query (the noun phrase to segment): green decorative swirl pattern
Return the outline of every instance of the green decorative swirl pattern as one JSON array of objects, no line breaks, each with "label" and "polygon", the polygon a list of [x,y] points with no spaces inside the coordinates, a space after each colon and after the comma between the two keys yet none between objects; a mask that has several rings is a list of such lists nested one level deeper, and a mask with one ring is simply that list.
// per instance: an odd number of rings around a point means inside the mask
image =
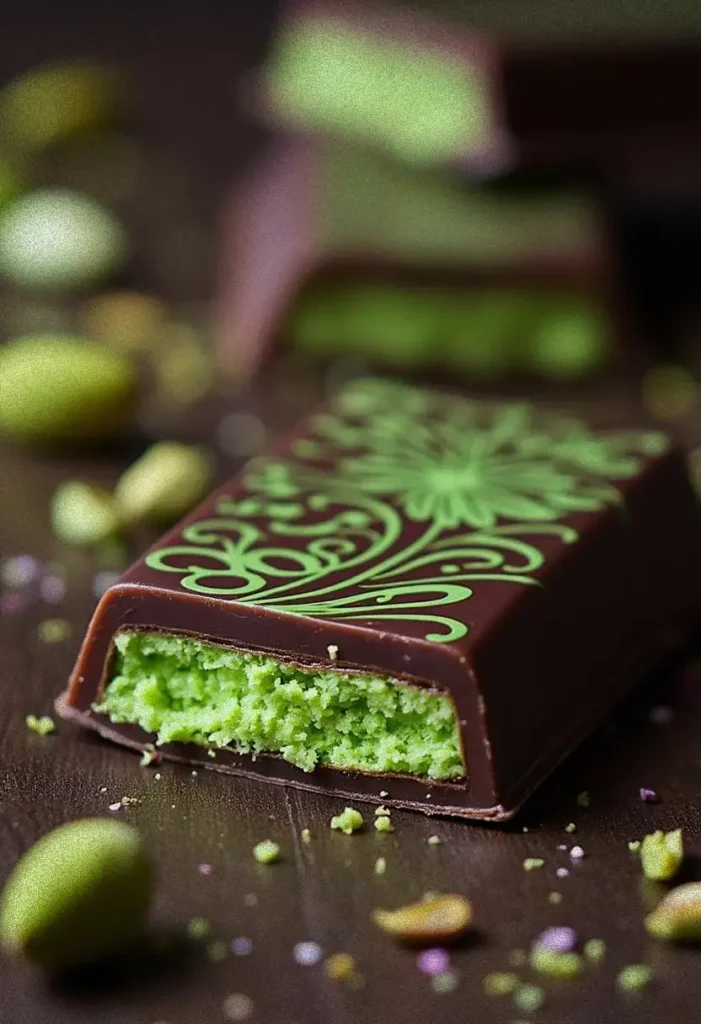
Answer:
[{"label": "green decorative swirl pattern", "polygon": [[533,586],[546,559],[536,539],[548,535],[567,545],[577,540],[577,531],[562,521],[575,512],[595,512],[622,499],[615,482],[639,475],[646,457],[663,453],[669,442],[656,432],[595,433],[580,419],[537,411],[524,403],[486,403],[429,392],[386,381],[365,380],[347,386],[330,412],[314,417],[306,436],[292,445],[289,457],[259,459],[250,464],[242,493],[219,500],[213,514],[183,528],[177,545],[156,548],[145,558],[150,569],[180,575],[180,586],[190,591],[300,615],[341,620],[419,622],[426,625],[425,640],[447,643],[467,634],[467,624],[442,612],[472,597],[474,585],[494,581]]}]

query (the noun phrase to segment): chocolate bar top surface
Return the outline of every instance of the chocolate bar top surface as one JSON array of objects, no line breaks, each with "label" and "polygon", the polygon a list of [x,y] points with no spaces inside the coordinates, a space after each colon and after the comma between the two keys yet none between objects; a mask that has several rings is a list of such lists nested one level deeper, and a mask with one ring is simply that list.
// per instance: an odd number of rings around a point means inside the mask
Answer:
[{"label": "chocolate bar top surface", "polygon": [[[463,660],[527,588],[540,585],[544,573],[606,516],[619,515],[629,484],[668,447],[663,434],[647,431],[596,431],[580,419],[516,402],[481,402],[374,378],[348,384],[327,408],[313,416],[270,454],[256,460],[160,541],[122,579],[120,584],[212,598],[271,616],[276,622],[302,616],[351,628],[360,640],[363,631],[379,632],[388,648],[404,639]],[[206,601],[193,606],[193,630],[206,634]],[[284,629],[275,631],[273,647],[284,643]],[[342,654],[352,664],[353,651]]]}]

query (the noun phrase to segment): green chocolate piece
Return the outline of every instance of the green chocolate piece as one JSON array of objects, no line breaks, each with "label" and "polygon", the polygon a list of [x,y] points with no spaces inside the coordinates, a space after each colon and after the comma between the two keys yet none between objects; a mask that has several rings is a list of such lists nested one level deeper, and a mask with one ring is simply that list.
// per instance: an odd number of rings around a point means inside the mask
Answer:
[{"label": "green chocolate piece", "polygon": [[80,480],[69,480],[61,484],[54,493],[51,500],[51,520],[53,533],[59,539],[69,544],[80,546],[92,546],[100,544],[117,533],[119,524],[112,497],[107,491]]},{"label": "green chocolate piece", "polygon": [[5,887],[0,908],[0,942],[7,952],[23,956],[49,970],[55,970],[91,961],[120,949],[142,932],[151,900],[152,871],[138,832],[128,825],[109,819],[90,819],[71,822],[46,835],[24,855],[15,867]]},{"label": "green chocolate piece", "polygon": [[71,291],[99,281],[118,269],[126,257],[127,239],[125,231],[110,212],[88,196],[61,189],[47,189],[25,195],[7,209],[0,219],[0,272],[15,284],[29,290]]},{"label": "green chocolate piece", "polygon": [[34,442],[58,442],[81,439],[93,440],[112,436],[123,427],[133,408],[136,382],[132,366],[126,358],[92,342],[68,336],[46,336],[20,338],[0,348],[0,432],[16,439]]},{"label": "green chocolate piece", "polygon": [[327,130],[378,145],[411,163],[426,165],[456,157],[467,143],[478,144],[489,132],[489,111],[487,94],[478,71],[467,62],[447,59],[426,49],[423,53],[409,50],[389,39],[376,38],[329,18],[314,18],[289,30],[279,37],[266,73],[267,97],[275,112],[284,121],[302,127]]},{"label": "green chocolate piece", "polygon": [[677,887],[665,896],[645,921],[645,926],[649,934],[655,938],[667,941],[688,941],[697,942],[701,941],[701,882],[691,882]]},{"label": "green chocolate piece", "polygon": [[320,764],[350,770],[405,773],[428,778],[454,778],[464,775],[456,714],[451,698],[380,677],[337,670],[305,669],[262,655],[240,652],[182,636],[124,631],[115,637],[116,654],[111,679],[96,709],[117,723],[134,723],[157,735],[158,743],[189,742],[216,747],[230,746],[243,752],[275,752],[307,773]]},{"label": "green chocolate piece", "polygon": [[153,445],[130,467],[120,477],[114,493],[115,507],[121,523],[130,524],[142,521],[167,522],[181,517],[202,497],[209,485],[212,473],[211,460],[202,449],[171,441],[162,441]]}]

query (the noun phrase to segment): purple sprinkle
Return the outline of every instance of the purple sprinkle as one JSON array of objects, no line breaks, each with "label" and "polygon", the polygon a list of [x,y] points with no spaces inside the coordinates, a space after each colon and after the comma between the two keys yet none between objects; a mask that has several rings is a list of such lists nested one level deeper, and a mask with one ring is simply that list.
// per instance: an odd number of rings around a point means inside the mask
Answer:
[{"label": "purple sprinkle", "polygon": [[641,787],[639,791],[640,798],[643,802],[652,803],[658,803],[659,798],[655,790],[645,787]]},{"label": "purple sprinkle", "polygon": [[92,591],[95,598],[99,600],[110,587],[118,581],[119,577],[119,573],[109,570],[103,570],[96,573],[93,580]]},{"label": "purple sprinkle", "polygon": [[419,953],[417,957],[417,966],[422,973],[432,976],[445,973],[450,970],[450,958],[448,953],[445,949],[439,948],[430,948]]},{"label": "purple sprinkle", "polygon": [[570,876],[570,870],[564,867],[559,867],[556,871],[556,876],[559,878],[564,878]]},{"label": "purple sprinkle", "polygon": [[64,598],[66,594],[66,584],[62,578],[56,575],[47,575],[41,581],[39,586],[40,594],[43,600],[48,603],[60,603]]},{"label": "purple sprinkle", "polygon": [[567,953],[571,952],[576,948],[577,942],[577,936],[575,931],[570,927],[556,926],[549,928],[542,932],[538,938],[536,943],[538,947],[553,953]]},{"label": "purple sprinkle", "polygon": [[650,710],[649,717],[650,722],[657,725],[666,725],[671,723],[674,717],[674,713],[671,707],[662,705],[654,707]]},{"label": "purple sprinkle", "polygon": [[239,937],[232,941],[231,948],[235,956],[248,956],[252,952],[253,946],[253,941],[247,937]]},{"label": "purple sprinkle", "polygon": [[27,600],[22,594],[9,592],[0,595],[0,614],[5,615],[12,615],[22,612],[27,605]]},{"label": "purple sprinkle", "polygon": [[295,961],[302,966],[312,966],[318,963],[322,956],[322,948],[315,942],[307,941],[298,943],[294,946],[293,953]]},{"label": "purple sprinkle", "polygon": [[213,873],[213,868],[211,864],[205,863],[201,863],[198,867],[199,873],[205,876],[209,876]]},{"label": "purple sprinkle", "polygon": [[17,556],[7,559],[2,566],[2,578],[6,585],[12,587],[20,587],[27,586],[37,579],[41,570],[40,564],[33,556],[26,554]]}]

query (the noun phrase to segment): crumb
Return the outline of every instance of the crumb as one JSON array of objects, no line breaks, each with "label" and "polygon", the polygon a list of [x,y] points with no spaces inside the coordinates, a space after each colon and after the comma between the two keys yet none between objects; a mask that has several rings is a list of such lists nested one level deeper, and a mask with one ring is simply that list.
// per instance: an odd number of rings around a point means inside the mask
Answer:
[{"label": "crumb", "polygon": [[606,943],[600,939],[593,938],[585,942],[583,949],[585,958],[592,963],[599,963],[603,961],[606,951]]},{"label": "crumb", "polygon": [[652,971],[649,966],[641,964],[625,966],[618,974],[616,983],[619,990],[628,992],[637,991],[647,986],[652,981]]},{"label": "crumb", "polygon": [[188,922],[187,929],[187,933],[190,938],[198,940],[206,938],[210,935],[211,927],[210,922],[205,917],[194,917]]},{"label": "crumb", "polygon": [[563,897],[561,893],[556,891],[549,892],[548,899],[549,903],[553,905],[558,905],[562,903]]},{"label": "crumb", "polygon": [[441,844],[442,842],[441,838],[435,834],[428,837],[426,841],[428,845],[432,846],[436,846]]},{"label": "crumb", "polygon": [[519,978],[515,973],[509,972],[496,972],[486,975],[483,979],[482,986],[486,995],[499,997],[513,993],[519,984]]},{"label": "crumb", "polygon": [[56,728],[55,723],[51,717],[47,716],[42,716],[38,718],[32,714],[26,715],[25,722],[27,728],[41,736],[46,736],[52,733]]},{"label": "crumb", "polygon": [[159,756],[153,745],[149,744],[143,750],[140,760],[140,764],[142,767],[146,767],[158,762]]},{"label": "crumb", "polygon": [[328,957],[324,964],[324,970],[327,977],[333,981],[348,981],[356,972],[356,966],[354,958],[349,953],[337,953]]},{"label": "crumb", "polygon": [[569,877],[570,873],[569,869],[563,867],[559,867],[556,871],[556,877],[561,878]]},{"label": "crumb", "polygon": [[320,945],[315,942],[307,941],[296,943],[293,949],[293,956],[296,962],[302,966],[312,966],[318,963],[322,957],[322,949]]},{"label": "crumb", "polygon": [[432,977],[431,985],[435,993],[441,995],[452,993],[457,987],[459,978],[457,972],[449,970],[437,974]]},{"label": "crumb", "polygon": [[590,807],[590,795],[588,791],[583,791],[578,794],[577,799],[577,803],[580,807],[585,808]]},{"label": "crumb", "polygon": [[227,998],[222,1007],[223,1014],[227,1020],[234,1022],[239,1022],[244,1021],[252,1016],[254,1008],[253,1000],[247,995],[240,993],[234,993]]},{"label": "crumb", "polygon": [[574,846],[570,851],[570,856],[572,860],[580,860],[585,857],[585,852],[581,846]]},{"label": "crumb", "polygon": [[423,950],[417,956],[417,966],[420,972],[427,975],[432,976],[445,973],[450,971],[450,957],[448,951],[440,947],[436,947]]},{"label": "crumb", "polygon": [[523,869],[528,872],[544,867],[545,862],[543,858],[530,857],[523,860]]},{"label": "crumb", "polygon": [[280,854],[280,846],[275,842],[267,839],[258,843],[253,849],[253,855],[255,860],[261,864],[270,864],[279,860]]},{"label": "crumb", "polygon": [[338,654],[339,650],[338,645],[331,644],[327,646],[327,652],[330,660],[334,662],[338,660]]},{"label": "crumb", "polygon": [[71,633],[71,628],[70,623],[65,620],[58,618],[44,620],[37,628],[38,637],[41,642],[48,644],[59,643],[67,639]]},{"label": "crumb", "polygon": [[389,796],[389,792],[385,790],[381,790],[383,791],[380,791],[379,796],[382,798],[386,798]]},{"label": "crumb", "polygon": [[375,863],[374,870],[375,874],[380,876],[385,874],[386,870],[387,863],[385,857],[378,857]]},{"label": "crumb", "polygon": [[364,823],[363,818],[359,811],[351,807],[346,807],[343,812],[339,815],[332,817],[330,825],[331,829],[343,831],[345,834],[349,835],[361,828]]},{"label": "crumb", "polygon": [[221,940],[216,940],[208,944],[206,951],[207,958],[212,962],[215,963],[224,961],[228,956],[229,951],[226,943]]},{"label": "crumb", "polygon": [[569,824],[565,826],[565,832],[569,834],[575,833],[576,829],[576,824],[572,822],[569,823]]},{"label": "crumb", "polygon": [[545,1001],[545,994],[542,988],[538,986],[530,984],[523,984],[514,992],[514,1002],[517,1008],[526,1013],[531,1013],[536,1011],[542,1007]]},{"label": "crumb", "polygon": [[231,944],[231,950],[235,956],[249,956],[253,949],[253,941],[247,937],[240,937],[233,940]]},{"label": "crumb", "polygon": [[630,852],[636,854],[640,852],[643,843],[639,840],[630,840],[627,845]]},{"label": "crumb", "polygon": [[655,803],[659,802],[659,797],[655,790],[645,787],[641,787],[639,791],[640,798],[643,802],[650,803]]},{"label": "crumb", "polygon": [[209,876],[213,873],[213,868],[211,864],[207,863],[202,863],[198,865],[198,872],[204,876]]},{"label": "crumb", "polygon": [[303,828],[301,832],[301,840],[305,845],[309,845],[311,842],[312,836],[311,832],[309,828]]}]

